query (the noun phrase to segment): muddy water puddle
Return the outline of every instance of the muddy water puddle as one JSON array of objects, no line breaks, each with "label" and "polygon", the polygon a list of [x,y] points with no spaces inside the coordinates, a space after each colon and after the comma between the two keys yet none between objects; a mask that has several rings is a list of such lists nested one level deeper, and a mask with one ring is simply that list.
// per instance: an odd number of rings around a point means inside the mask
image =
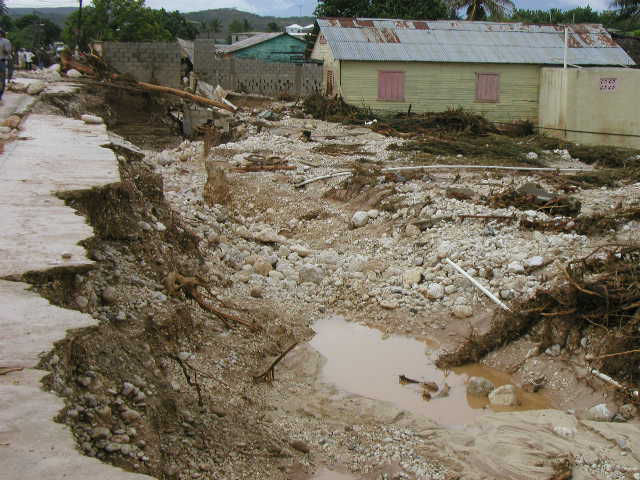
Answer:
[{"label": "muddy water puddle", "polygon": [[[493,411],[489,405],[488,398],[467,395],[465,382],[472,376],[481,376],[490,380],[497,386],[513,383],[509,375],[491,368],[476,364],[445,371],[438,369],[429,355],[436,348],[434,344],[419,341],[412,338],[397,335],[385,337],[380,331],[346,321],[341,317],[329,317],[313,324],[316,335],[309,343],[328,360],[322,370],[322,380],[335,385],[342,390],[370,398],[390,402],[398,407],[430,418],[444,425],[459,425],[471,422],[479,416]],[[510,411],[544,409],[550,407],[548,400],[540,394],[527,393],[518,388],[519,406],[503,408],[499,411]],[[437,392],[434,385],[429,391],[422,384],[400,383],[400,375],[423,382],[436,382]]]},{"label": "muddy water puddle", "polygon": [[322,469],[313,476],[310,480],[354,480],[357,478],[352,475],[338,472],[326,469]]}]

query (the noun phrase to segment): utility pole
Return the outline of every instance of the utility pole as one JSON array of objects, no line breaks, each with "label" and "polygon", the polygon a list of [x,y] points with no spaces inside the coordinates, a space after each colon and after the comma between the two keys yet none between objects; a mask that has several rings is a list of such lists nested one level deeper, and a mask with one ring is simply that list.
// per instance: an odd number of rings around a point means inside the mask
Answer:
[{"label": "utility pole", "polygon": [[82,6],[83,0],[79,0],[78,22],[77,31],[76,48],[79,50],[82,37]]}]

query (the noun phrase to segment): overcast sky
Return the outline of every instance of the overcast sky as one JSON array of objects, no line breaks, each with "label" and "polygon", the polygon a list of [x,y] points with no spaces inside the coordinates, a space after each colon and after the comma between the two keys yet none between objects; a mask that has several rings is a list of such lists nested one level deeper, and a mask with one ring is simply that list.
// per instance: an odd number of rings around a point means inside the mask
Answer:
[{"label": "overcast sky", "polygon": [[[297,15],[311,15],[317,4],[317,0],[146,0],[147,5],[154,8],[164,8],[168,10],[193,11],[218,8],[227,8],[232,7],[262,15],[288,16]],[[606,9],[610,2],[609,0],[515,0],[517,7],[525,9],[540,9],[557,8],[568,9],[576,7],[590,5],[593,9]],[[78,0],[5,0],[6,5],[10,8],[23,7],[40,7],[73,6],[78,5]],[[84,4],[89,4],[91,0],[84,0]]]}]

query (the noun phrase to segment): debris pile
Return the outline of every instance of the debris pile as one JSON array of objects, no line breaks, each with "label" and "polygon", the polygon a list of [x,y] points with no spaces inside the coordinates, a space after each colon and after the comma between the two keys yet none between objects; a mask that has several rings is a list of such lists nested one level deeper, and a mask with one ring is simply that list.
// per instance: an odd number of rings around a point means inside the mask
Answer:
[{"label": "debris pile", "polygon": [[561,270],[565,282],[551,290],[539,291],[534,298],[520,303],[512,308],[513,313],[501,313],[496,316],[488,332],[481,334],[473,334],[455,351],[441,355],[438,360],[438,366],[449,367],[477,361],[491,351],[529,332],[539,339],[539,352],[555,345],[571,354],[588,346],[587,353],[582,359],[590,362],[591,366],[635,387],[626,389],[622,392],[631,396],[627,399],[638,403],[640,399],[631,394],[640,382],[640,338],[637,333],[640,326],[640,245],[605,247],[596,250],[586,257],[570,262]]}]

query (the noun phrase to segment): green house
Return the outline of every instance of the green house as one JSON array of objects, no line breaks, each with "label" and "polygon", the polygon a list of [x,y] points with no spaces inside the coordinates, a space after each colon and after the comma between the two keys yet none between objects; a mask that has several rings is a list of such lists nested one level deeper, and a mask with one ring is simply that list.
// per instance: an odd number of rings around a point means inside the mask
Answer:
[{"label": "green house", "polygon": [[306,44],[303,39],[288,34],[284,32],[276,33],[261,33],[245,39],[224,48],[223,51],[225,57],[230,57],[252,59],[259,59],[263,61],[277,63],[299,63],[303,61]]}]

